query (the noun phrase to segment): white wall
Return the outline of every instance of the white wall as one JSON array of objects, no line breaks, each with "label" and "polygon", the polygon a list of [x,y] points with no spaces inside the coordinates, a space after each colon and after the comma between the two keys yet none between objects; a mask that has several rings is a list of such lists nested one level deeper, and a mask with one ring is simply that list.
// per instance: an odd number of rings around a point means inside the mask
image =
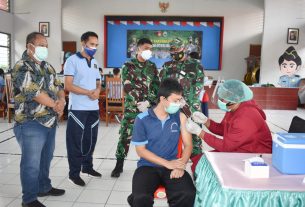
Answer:
[{"label": "white wall", "polygon": [[14,18],[12,14],[4,11],[0,10],[0,32],[11,34],[11,40],[12,44],[11,49],[11,67],[13,67],[14,63],[13,53],[14,49],[13,38],[14,40],[13,25],[13,20]]},{"label": "white wall", "polygon": [[304,66],[305,58],[305,0],[275,0],[265,0],[265,16],[264,31],[262,49],[261,77],[260,83],[270,83],[277,84],[278,80],[281,75],[279,68],[278,61],[279,58],[291,44],[287,44],[287,28],[299,28],[299,45],[293,45],[296,49],[303,62],[303,66],[298,73],[301,77],[305,77],[305,70]]},{"label": "white wall", "polygon": [[25,50],[26,36],[30,33],[34,31],[38,31],[39,22],[50,22],[50,29],[49,31],[50,35],[47,39],[49,47],[49,55],[48,60],[58,72],[61,71],[61,53],[62,47],[61,30],[62,26],[61,15],[61,0],[31,0],[21,1],[17,0],[19,1],[14,1],[14,22],[15,44],[15,61],[17,61],[21,58],[22,54]]},{"label": "white wall", "polygon": [[171,2],[167,13],[163,14],[160,10],[158,5],[159,1],[151,0],[140,1],[138,0],[92,0],[88,1],[80,0],[62,0],[63,29],[62,38],[63,41],[78,41],[78,49],[80,49],[80,37],[83,32],[90,30],[94,31],[99,34],[99,39],[100,43],[99,50],[96,56],[97,59],[102,65],[103,61],[103,54],[104,38],[103,40],[104,15],[156,15],[179,16],[224,16],[224,34],[222,70],[218,72],[207,72],[207,74],[216,77],[221,76],[225,78],[231,78],[242,79],[246,72],[246,61],[243,59],[249,55],[249,44],[261,44],[263,27],[264,13],[264,1],[262,0],[179,0],[163,0]]}]

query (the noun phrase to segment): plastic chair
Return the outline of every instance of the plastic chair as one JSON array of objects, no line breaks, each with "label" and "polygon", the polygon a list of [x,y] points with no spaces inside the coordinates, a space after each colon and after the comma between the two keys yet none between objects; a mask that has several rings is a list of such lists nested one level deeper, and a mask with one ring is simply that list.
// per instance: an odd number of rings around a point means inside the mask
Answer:
[{"label": "plastic chair", "polygon": [[[157,189],[154,194],[154,198],[158,198],[162,199],[167,197],[166,196],[165,187],[162,185],[160,185]],[[180,136],[178,144],[178,151],[177,158],[181,158],[182,156],[183,147],[183,143],[181,135]]]},{"label": "plastic chair", "polygon": [[305,120],[297,116],[294,116],[292,120],[291,124],[288,131],[290,133],[305,133]]}]

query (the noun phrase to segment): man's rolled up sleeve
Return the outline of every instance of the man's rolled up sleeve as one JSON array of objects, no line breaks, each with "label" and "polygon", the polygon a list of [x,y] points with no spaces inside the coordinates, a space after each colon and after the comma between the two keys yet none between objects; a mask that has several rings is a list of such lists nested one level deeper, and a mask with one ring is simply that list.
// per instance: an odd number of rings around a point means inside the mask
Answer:
[{"label": "man's rolled up sleeve", "polygon": [[134,124],[132,136],[131,143],[132,144],[136,146],[145,145],[148,143],[148,139],[147,139],[143,122],[139,117],[137,117]]}]

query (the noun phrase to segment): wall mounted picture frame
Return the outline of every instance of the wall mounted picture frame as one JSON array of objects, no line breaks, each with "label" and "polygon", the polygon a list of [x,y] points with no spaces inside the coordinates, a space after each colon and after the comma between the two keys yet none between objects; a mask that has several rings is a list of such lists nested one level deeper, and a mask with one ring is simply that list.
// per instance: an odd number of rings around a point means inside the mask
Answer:
[{"label": "wall mounted picture frame", "polygon": [[288,28],[287,37],[287,43],[290,44],[298,44],[299,36],[299,29],[297,28]]},{"label": "wall mounted picture frame", "polygon": [[43,34],[45,37],[49,37],[50,35],[50,22],[39,22],[39,32]]}]

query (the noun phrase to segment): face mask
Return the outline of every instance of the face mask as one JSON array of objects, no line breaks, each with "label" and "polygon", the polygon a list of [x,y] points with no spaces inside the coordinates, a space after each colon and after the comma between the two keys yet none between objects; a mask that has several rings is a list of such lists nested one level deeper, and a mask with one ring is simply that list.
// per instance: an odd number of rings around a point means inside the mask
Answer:
[{"label": "face mask", "polygon": [[224,111],[229,112],[232,110],[230,109],[228,109],[226,105],[226,103],[222,102],[219,98],[217,104],[220,109]]},{"label": "face mask", "polygon": [[86,46],[85,45],[84,49],[86,53],[87,54],[92,58],[93,57],[97,50],[97,49],[93,47],[91,48],[90,48]]},{"label": "face mask", "polygon": [[172,59],[177,61],[181,60],[184,56],[184,51],[182,51],[175,53],[171,53],[171,55]]},{"label": "face mask", "polygon": [[147,60],[151,58],[152,56],[152,52],[149,50],[145,50],[143,51],[142,51],[141,55],[144,60]]},{"label": "face mask", "polygon": [[166,112],[170,114],[175,114],[180,108],[180,103],[170,103],[170,105],[166,108],[165,109]]},{"label": "face mask", "polygon": [[41,62],[47,59],[48,55],[48,48],[39,46],[36,46],[35,49],[35,54],[34,52],[33,56],[37,61]]}]

